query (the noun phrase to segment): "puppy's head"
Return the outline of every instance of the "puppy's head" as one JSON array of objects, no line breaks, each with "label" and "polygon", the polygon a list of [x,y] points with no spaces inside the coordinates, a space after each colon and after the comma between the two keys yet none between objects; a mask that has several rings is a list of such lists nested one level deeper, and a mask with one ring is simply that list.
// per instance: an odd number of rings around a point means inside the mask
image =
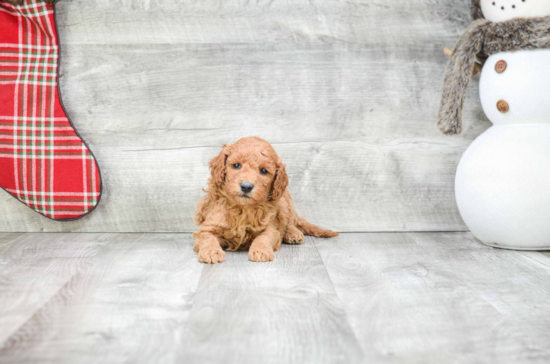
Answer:
[{"label": "puppy's head", "polygon": [[287,188],[289,182],[284,165],[271,145],[263,139],[256,137],[246,137],[231,145],[223,145],[221,153],[210,161],[211,181],[217,188],[223,189],[230,198],[235,202],[242,205],[251,205],[279,199]]}]

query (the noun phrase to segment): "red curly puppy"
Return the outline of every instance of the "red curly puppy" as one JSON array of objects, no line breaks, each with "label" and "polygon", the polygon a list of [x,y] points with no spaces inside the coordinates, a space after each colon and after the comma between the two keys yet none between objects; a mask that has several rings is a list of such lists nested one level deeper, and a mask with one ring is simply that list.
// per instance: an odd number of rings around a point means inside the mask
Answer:
[{"label": "red curly puppy", "polygon": [[193,235],[195,239],[195,250],[198,254],[200,262],[213,264],[223,262],[225,255],[224,249],[231,251],[249,250],[249,260],[257,262],[273,261],[275,252],[279,250],[282,242],[290,244],[301,244],[304,239],[304,234],[319,237],[334,237],[339,233],[320,228],[299,217],[294,209],[293,200],[287,188],[289,182],[284,165],[271,145],[264,140],[257,137],[247,137],[229,146],[225,144],[220,154],[210,161],[211,178],[209,178],[207,194],[198,205],[195,220],[199,228]]}]

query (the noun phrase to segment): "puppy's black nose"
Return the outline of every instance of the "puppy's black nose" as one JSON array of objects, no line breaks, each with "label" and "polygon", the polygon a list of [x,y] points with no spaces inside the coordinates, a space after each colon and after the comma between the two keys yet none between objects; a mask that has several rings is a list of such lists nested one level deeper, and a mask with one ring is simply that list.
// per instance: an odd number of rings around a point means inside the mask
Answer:
[{"label": "puppy's black nose", "polygon": [[246,181],[242,182],[241,181],[240,187],[241,191],[245,193],[248,193],[252,191],[254,187],[255,186],[251,183]]}]

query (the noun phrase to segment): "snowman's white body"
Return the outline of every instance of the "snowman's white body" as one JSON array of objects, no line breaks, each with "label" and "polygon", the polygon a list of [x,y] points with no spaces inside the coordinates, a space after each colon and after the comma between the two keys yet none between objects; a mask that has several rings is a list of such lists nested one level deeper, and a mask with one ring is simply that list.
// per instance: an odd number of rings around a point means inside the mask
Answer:
[{"label": "snowman's white body", "polygon": [[[475,140],[462,157],[457,172],[455,186],[458,207],[465,222],[475,236],[486,244],[497,247],[519,249],[550,249],[550,50],[536,50],[494,54],[488,59],[483,68],[480,83],[480,96],[483,109],[493,126]],[[496,103],[503,99],[509,106],[509,111],[501,114]],[[501,60],[506,62],[505,72],[498,73],[494,67]]]}]

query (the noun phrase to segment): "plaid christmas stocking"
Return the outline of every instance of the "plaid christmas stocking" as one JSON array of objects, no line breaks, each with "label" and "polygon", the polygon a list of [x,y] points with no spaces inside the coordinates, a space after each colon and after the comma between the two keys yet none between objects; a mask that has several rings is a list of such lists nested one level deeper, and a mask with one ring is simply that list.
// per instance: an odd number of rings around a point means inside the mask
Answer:
[{"label": "plaid christmas stocking", "polygon": [[58,89],[58,63],[59,51],[53,4],[49,5],[43,0],[25,0],[18,5],[19,0],[0,0],[0,187],[37,212],[52,219],[61,220],[77,219],[91,212],[99,202],[101,191],[101,178],[95,159],[69,121],[62,106]]}]

